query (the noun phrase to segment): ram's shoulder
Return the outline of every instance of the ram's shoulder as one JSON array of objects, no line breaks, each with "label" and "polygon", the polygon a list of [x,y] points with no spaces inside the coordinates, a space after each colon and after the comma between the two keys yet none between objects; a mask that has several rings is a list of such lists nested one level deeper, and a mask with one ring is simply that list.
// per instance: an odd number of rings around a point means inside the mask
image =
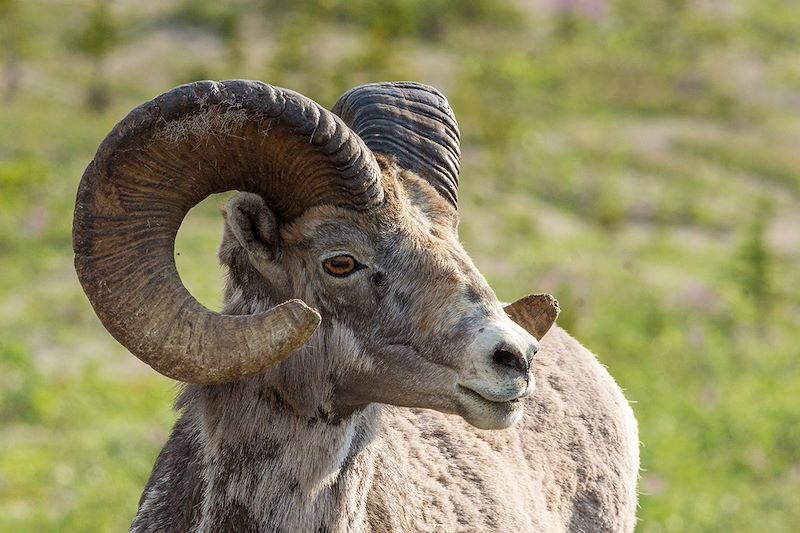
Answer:
[{"label": "ram's shoulder", "polygon": [[630,405],[620,387],[597,357],[560,327],[554,327],[541,341],[542,348],[535,358],[533,374],[537,382],[536,392],[529,398],[521,429],[524,433],[522,440],[525,454],[534,467],[543,471],[548,500],[562,507],[563,519],[575,525],[578,531],[584,525],[594,525],[598,531],[632,531],[635,518],[636,492],[639,464],[639,447],[637,423]]},{"label": "ram's shoulder", "polygon": [[541,341],[541,349],[534,359],[532,370],[534,377],[537,381],[537,391],[533,397],[545,395],[565,400],[564,407],[572,414],[597,413],[608,410],[618,417],[633,418],[633,413],[620,387],[595,354],[585,347],[562,328],[555,325]]}]

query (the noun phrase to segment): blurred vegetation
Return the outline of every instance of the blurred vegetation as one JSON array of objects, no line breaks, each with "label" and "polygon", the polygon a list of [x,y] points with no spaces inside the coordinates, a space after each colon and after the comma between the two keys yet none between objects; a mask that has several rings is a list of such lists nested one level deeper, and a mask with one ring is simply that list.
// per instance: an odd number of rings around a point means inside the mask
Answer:
[{"label": "blurred vegetation", "polygon": [[89,85],[87,99],[87,106],[96,111],[103,111],[109,106],[110,100],[109,89],[103,71],[104,60],[113,50],[118,40],[118,31],[110,13],[109,5],[106,0],[97,0],[83,26],[78,29],[74,35],[73,44],[76,50],[84,55],[92,62],[93,72]]},{"label": "blurred vegetation", "polygon": [[[800,4],[786,0],[677,1],[595,0],[386,0],[239,0],[225,4],[211,0],[53,2],[0,0],[0,233],[0,531],[112,531],[126,528],[135,512],[139,495],[174,418],[169,406],[176,387],[132,358],[102,329],[81,292],[72,268],[71,213],[78,179],[104,135],[132,107],[173,86],[200,78],[254,78],[296,89],[328,106],[354,84],[387,79],[412,79],[434,84],[447,94],[459,118],[463,136],[462,239],[504,301],[535,290],[555,293],[564,310],[560,323],[596,352],[624,388],[639,418],[642,444],[640,532],[794,531],[800,522],[800,329],[800,114]],[[190,288],[207,305],[218,308],[222,275],[213,256],[221,226],[216,196],[193,210],[176,243],[178,267]]]}]

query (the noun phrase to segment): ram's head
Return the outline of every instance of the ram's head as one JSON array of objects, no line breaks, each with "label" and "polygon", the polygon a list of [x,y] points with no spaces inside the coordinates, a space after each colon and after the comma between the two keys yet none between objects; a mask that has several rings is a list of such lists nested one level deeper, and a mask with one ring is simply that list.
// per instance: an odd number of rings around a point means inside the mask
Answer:
[{"label": "ram's head", "polygon": [[[203,82],[179,87],[132,111],[107,137],[81,180],[75,214],[74,239],[77,270],[82,284],[104,326],[134,354],[162,374],[189,383],[224,383],[256,375],[277,387],[300,378],[326,383],[306,394],[293,391],[299,407],[322,403],[334,415],[342,415],[372,402],[427,408],[458,414],[480,428],[506,428],[522,415],[521,399],[534,390],[530,364],[539,347],[537,340],[555,319],[557,307],[552,299],[526,298],[505,310],[458,242],[457,188],[459,167],[459,132],[446,98],[430,87],[407,83],[366,85],[346,93],[330,112],[297,93],[254,82],[230,81],[221,83]],[[181,283],[174,262],[174,237],[187,211],[210,194],[237,189],[225,210],[225,232],[219,256],[230,269],[225,315],[202,308]]]}]

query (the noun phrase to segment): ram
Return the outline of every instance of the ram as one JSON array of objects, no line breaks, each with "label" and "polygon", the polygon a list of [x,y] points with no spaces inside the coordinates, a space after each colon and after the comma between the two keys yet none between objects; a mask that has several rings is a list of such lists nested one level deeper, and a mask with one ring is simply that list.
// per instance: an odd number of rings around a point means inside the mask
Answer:
[{"label": "ram", "polygon": [[[414,83],[370,84],[348,91],[330,111],[297,93],[252,81],[196,82],[172,90],[133,110],[105,139],[80,182],[74,220],[75,265],[83,287],[103,324],[124,346],[158,372],[186,384],[176,404],[182,413],[159,457],[142,496],[131,530],[219,532],[448,531],[556,532],[631,531],[635,521],[638,444],[636,421],[618,386],[590,352],[553,324],[559,308],[552,296],[529,296],[504,308],[458,241],[459,131],[448,101],[434,88]],[[182,285],[174,261],[174,238],[187,211],[209,194],[240,190],[227,204],[219,258],[229,271],[222,314],[203,308]]]}]

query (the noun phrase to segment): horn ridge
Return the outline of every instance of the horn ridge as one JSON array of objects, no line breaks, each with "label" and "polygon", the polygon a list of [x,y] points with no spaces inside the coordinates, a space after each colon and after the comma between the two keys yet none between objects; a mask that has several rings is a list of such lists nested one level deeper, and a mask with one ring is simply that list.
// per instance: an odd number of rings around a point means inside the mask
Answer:
[{"label": "horn ridge", "polygon": [[454,114],[445,97],[433,87],[412,82],[395,82],[363,85],[346,92],[336,103],[332,109],[358,134],[372,151],[394,156],[401,167],[415,172],[432,185],[457,209],[458,176],[460,168],[460,135]]}]

